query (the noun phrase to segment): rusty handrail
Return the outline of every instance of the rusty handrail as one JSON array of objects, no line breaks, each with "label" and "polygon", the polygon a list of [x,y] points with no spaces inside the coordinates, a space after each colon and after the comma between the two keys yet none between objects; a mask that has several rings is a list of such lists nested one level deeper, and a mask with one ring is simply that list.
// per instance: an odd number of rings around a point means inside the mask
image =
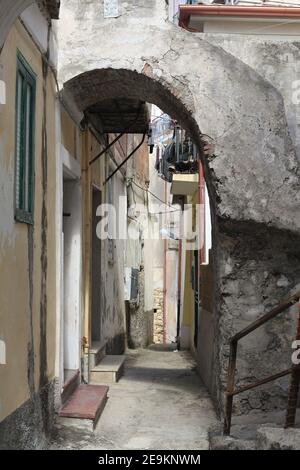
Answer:
[{"label": "rusty handrail", "polygon": [[235,390],[235,378],[237,355],[237,351],[238,341],[252,332],[264,324],[289,308],[299,302],[297,334],[295,339],[300,339],[300,290],[285,300],[269,312],[261,317],[233,336],[230,341],[230,350],[228,371],[227,388],[225,398],[224,435],[230,435],[233,401],[233,397],[238,394],[270,382],[279,378],[291,374],[291,379],[285,427],[293,427],[295,423],[297,400],[299,390],[300,374],[300,365],[295,365],[288,369],[281,372],[265,378],[258,381],[253,384],[248,384]]}]

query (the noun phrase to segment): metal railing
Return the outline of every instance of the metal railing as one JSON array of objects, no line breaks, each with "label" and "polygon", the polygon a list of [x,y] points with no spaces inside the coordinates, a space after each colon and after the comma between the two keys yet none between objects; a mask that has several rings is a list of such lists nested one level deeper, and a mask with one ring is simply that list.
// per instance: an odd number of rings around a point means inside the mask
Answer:
[{"label": "metal railing", "polygon": [[234,396],[262,385],[270,382],[287,375],[291,375],[285,426],[286,428],[295,426],[300,377],[300,365],[293,365],[290,368],[273,375],[260,380],[254,383],[243,386],[239,388],[235,388],[235,379],[238,341],[246,336],[267,322],[297,303],[298,301],[298,317],[297,330],[295,340],[300,340],[300,291],[298,291],[269,312],[258,319],[232,337],[230,341],[230,351],[228,371],[227,389],[225,396],[225,407],[224,430],[224,435],[230,435],[233,404],[233,400]]}]

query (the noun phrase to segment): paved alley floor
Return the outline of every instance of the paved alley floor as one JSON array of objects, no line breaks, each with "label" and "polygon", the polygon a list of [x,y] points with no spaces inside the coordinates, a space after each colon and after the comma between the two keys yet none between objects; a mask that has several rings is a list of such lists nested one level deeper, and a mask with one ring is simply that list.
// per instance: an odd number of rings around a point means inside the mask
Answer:
[{"label": "paved alley floor", "polygon": [[109,396],[107,403],[94,433],[89,432],[83,425],[79,428],[57,427],[51,449],[96,449],[100,450],[127,449],[175,450],[186,449],[208,449],[208,431],[211,425],[215,425],[217,421],[212,403],[206,390],[195,370],[195,363],[190,354],[184,351],[179,352],[153,345],[152,349],[129,351],[127,356],[124,375],[118,383],[110,385]]}]

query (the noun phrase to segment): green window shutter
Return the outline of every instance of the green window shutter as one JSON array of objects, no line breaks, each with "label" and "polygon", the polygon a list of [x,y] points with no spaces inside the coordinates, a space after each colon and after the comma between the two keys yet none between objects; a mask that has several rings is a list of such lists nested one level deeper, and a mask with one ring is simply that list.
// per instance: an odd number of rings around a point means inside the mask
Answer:
[{"label": "green window shutter", "polygon": [[36,80],[35,75],[22,55],[18,51],[17,60],[16,97],[16,121],[15,144],[15,219],[20,222],[33,223],[34,195],[34,147],[35,125],[35,84]]}]

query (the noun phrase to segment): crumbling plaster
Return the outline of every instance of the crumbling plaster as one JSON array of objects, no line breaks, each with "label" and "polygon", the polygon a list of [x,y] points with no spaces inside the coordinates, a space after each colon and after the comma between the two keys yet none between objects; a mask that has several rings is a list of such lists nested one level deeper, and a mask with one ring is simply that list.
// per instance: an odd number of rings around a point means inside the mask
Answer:
[{"label": "crumbling plaster", "polygon": [[298,160],[300,160],[300,112],[299,108],[300,96],[299,92],[300,86],[299,76],[300,64],[300,42],[294,38],[282,37],[251,36],[240,34],[229,34],[207,33],[200,36],[213,44],[221,47],[228,52],[244,62],[256,71],[267,80],[281,93],[283,98],[289,131],[295,147]]}]

